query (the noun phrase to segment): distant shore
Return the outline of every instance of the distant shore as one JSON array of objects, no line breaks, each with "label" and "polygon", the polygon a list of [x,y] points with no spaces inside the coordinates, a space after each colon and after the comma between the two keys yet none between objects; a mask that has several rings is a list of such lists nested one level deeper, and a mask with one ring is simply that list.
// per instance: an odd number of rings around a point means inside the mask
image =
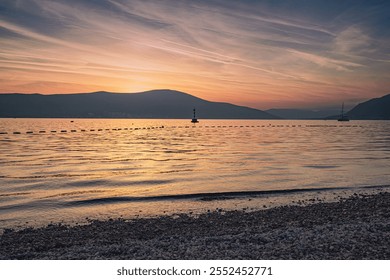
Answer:
[{"label": "distant shore", "polygon": [[251,212],[236,211],[204,213],[196,217],[183,214],[175,216],[163,216],[155,218],[142,218],[129,220],[115,219],[104,221],[94,221],[87,225],[70,226],[54,225],[36,229],[29,228],[18,231],[6,230],[0,237],[0,259],[381,259],[390,260],[390,192],[382,192],[374,195],[355,195],[337,202],[320,203],[304,206],[286,206]]}]

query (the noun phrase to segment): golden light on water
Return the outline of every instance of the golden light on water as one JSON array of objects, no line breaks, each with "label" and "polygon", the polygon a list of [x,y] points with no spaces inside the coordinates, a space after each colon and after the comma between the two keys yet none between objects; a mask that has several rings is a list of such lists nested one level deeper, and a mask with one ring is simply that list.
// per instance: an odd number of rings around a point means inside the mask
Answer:
[{"label": "golden light on water", "polygon": [[[0,151],[3,156],[1,161],[0,218],[4,224],[45,224],[49,221],[85,221],[85,218],[129,217],[184,212],[197,212],[215,208],[236,209],[266,205],[271,206],[283,202],[283,190],[305,189],[309,192],[298,192],[296,196],[319,195],[311,189],[323,190],[343,187],[355,189],[360,186],[384,185],[389,181],[387,154],[388,150],[386,121],[355,121],[351,124],[340,124],[330,121],[256,120],[202,120],[194,126],[187,120],[76,119],[72,122],[68,119],[2,119],[0,123],[0,131],[11,131],[0,135]],[[233,193],[237,194],[216,199],[206,194]],[[248,192],[259,192],[260,196],[255,199],[244,195]],[[13,130],[19,130],[22,134],[12,134]],[[270,196],[266,191],[275,191]],[[47,133],[36,133],[43,129]],[[36,132],[27,134],[26,130]]]}]

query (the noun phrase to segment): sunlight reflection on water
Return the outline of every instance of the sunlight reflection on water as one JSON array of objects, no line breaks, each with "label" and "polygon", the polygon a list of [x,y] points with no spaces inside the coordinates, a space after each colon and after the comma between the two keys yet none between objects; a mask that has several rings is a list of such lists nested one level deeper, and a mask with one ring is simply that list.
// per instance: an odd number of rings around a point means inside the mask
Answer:
[{"label": "sunlight reflection on water", "polygon": [[[36,119],[0,119],[0,126],[0,139],[0,181],[0,219],[5,224],[28,222],[33,224],[44,221],[79,220],[87,217],[100,217],[142,214],[158,214],[163,211],[171,212],[178,208],[193,209],[206,206],[196,199],[175,199],[174,195],[209,193],[346,187],[355,187],[371,185],[384,185],[390,182],[390,136],[389,121],[354,121],[349,124],[342,124],[332,121],[203,120],[195,126],[185,120]],[[121,198],[158,196],[172,196],[164,201],[132,202]],[[71,202],[96,201],[76,206]],[[236,205],[231,201],[223,201],[219,205]]]}]

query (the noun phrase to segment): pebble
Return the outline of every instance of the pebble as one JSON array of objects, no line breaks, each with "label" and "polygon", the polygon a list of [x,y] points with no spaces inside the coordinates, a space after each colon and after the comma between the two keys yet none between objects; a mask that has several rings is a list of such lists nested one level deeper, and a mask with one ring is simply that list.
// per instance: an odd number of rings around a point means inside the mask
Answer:
[{"label": "pebble", "polygon": [[332,259],[352,260],[357,259],[388,260],[390,256],[389,234],[390,230],[390,193],[384,192],[375,195],[355,196],[335,202],[311,204],[306,206],[287,206],[249,212],[245,212],[237,210],[220,212],[219,208],[215,211],[207,210],[207,213],[193,216],[183,214],[150,218],[138,218],[131,220],[110,218],[106,221],[91,220],[87,218],[89,224],[85,225],[66,226],[62,224],[51,224],[47,227],[16,230],[6,229],[0,237],[0,259],[159,259],[279,259],[286,260],[315,259],[319,260]]}]

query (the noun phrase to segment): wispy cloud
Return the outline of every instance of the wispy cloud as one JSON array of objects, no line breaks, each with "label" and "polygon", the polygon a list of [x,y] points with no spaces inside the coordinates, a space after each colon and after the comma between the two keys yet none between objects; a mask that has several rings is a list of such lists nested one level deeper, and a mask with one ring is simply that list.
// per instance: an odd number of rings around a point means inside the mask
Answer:
[{"label": "wispy cloud", "polygon": [[288,51],[297,57],[306,60],[315,64],[319,66],[328,68],[340,71],[351,71],[357,67],[364,67],[364,66],[358,63],[329,58],[325,56],[322,56],[308,53],[295,50],[290,50]]},{"label": "wispy cloud", "polygon": [[356,26],[350,26],[338,34],[334,40],[334,50],[341,53],[348,54],[357,54],[362,53],[373,52],[375,47],[373,46],[371,38],[360,29]]}]

